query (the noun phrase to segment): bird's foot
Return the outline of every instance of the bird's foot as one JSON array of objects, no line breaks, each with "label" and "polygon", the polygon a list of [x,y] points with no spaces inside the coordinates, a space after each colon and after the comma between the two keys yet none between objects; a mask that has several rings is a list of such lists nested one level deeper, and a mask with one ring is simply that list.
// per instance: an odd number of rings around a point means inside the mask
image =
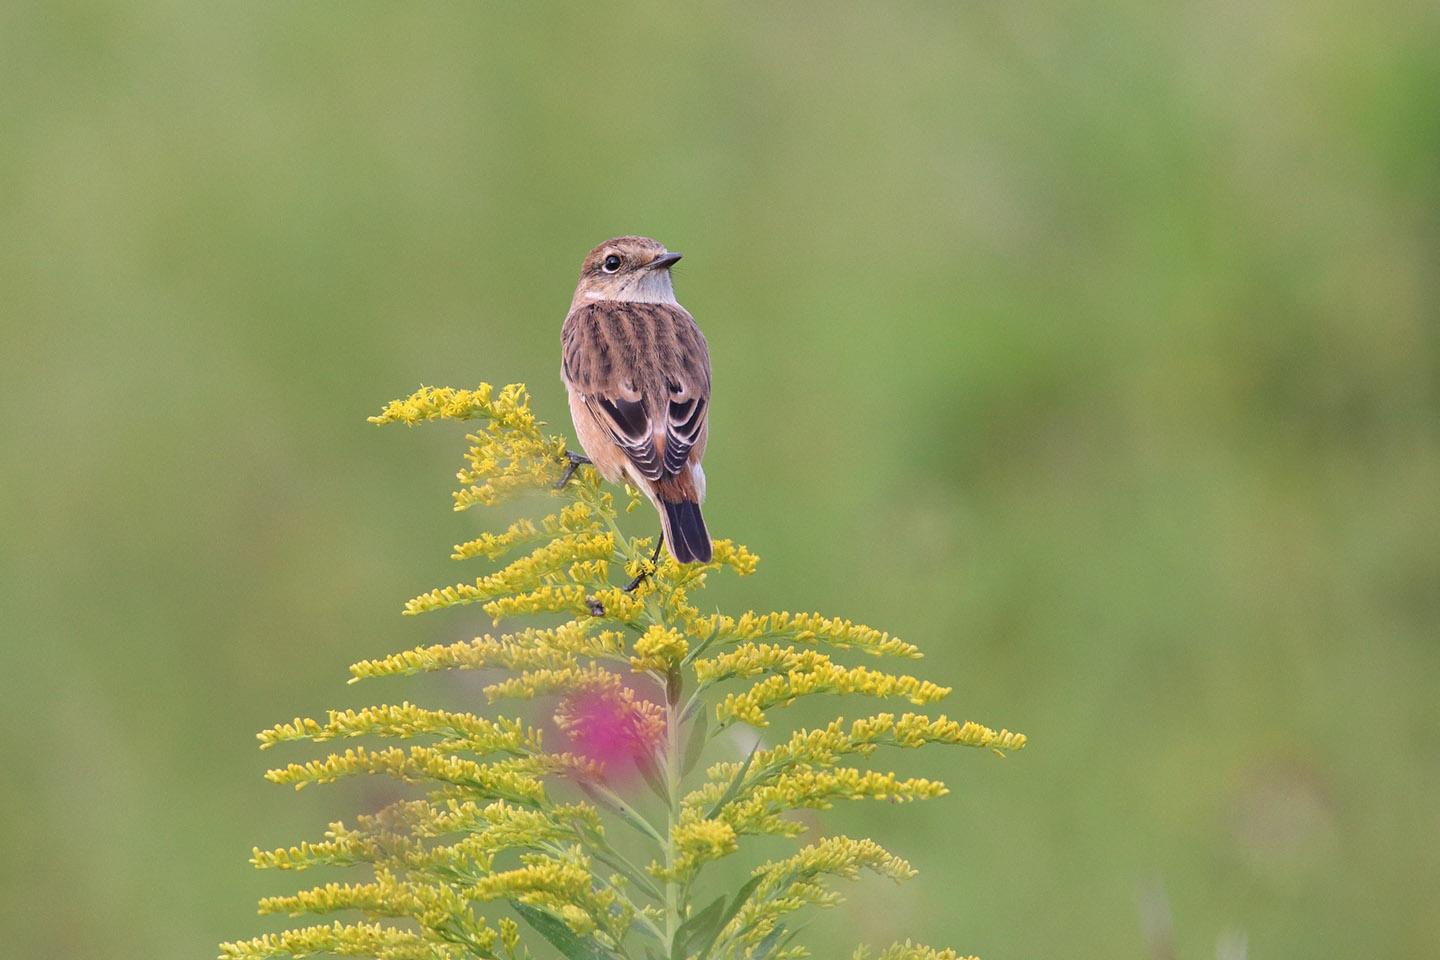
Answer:
[{"label": "bird's foot", "polygon": [[663,531],[657,542],[655,549],[650,558],[648,567],[642,569],[628,585],[623,588],[623,592],[628,593],[633,592],[637,586],[654,573],[658,568],[658,558],[664,542]]},{"label": "bird's foot", "polygon": [[566,468],[559,481],[554,485],[554,489],[563,489],[580,465],[593,463],[588,457],[575,453],[567,449],[564,455],[568,463]]}]

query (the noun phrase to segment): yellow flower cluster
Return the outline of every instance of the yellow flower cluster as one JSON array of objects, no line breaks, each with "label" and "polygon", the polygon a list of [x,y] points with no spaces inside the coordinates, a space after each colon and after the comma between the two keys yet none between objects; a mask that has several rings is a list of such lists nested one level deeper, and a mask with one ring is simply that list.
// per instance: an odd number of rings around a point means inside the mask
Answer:
[{"label": "yellow flower cluster", "polygon": [[669,869],[657,864],[651,866],[651,873],[659,879],[678,880],[693,872],[703,863],[718,859],[738,850],[737,834],[733,827],[722,821],[702,819],[688,819],[678,824],[671,830],[671,838],[676,855]]},{"label": "yellow flower cluster", "polygon": [[486,429],[469,436],[472,446],[466,456],[469,466],[456,475],[465,488],[455,493],[455,509],[462,510],[476,504],[492,505],[527,489],[553,482],[560,475],[556,458],[563,454],[563,442],[542,432],[543,423],[535,418],[529,408],[529,398],[523,384],[508,385],[496,395],[491,385],[482,384],[474,390],[423,387],[408,398],[391,402],[378,416],[369,419],[375,423],[414,423],[439,419],[489,421]]},{"label": "yellow flower cluster", "polygon": [[404,612],[413,614],[455,605],[482,602],[535,590],[541,583],[550,584],[559,583],[572,563],[584,560],[609,560],[615,551],[615,536],[610,533],[598,534],[563,534],[496,573],[478,578],[473,584],[461,584],[432,591],[408,602]]},{"label": "yellow flower cluster", "polygon": [[843,767],[821,770],[801,767],[775,774],[769,782],[756,785],[746,791],[745,798],[727,803],[718,814],[740,834],[794,836],[803,830],[803,825],[784,816],[787,811],[798,809],[830,809],[836,800],[869,798],[902,801],[943,796],[949,791],[942,783],[921,778],[899,778],[894,774]]},{"label": "yellow flower cluster", "polygon": [[482,557],[494,560],[507,553],[516,546],[543,540],[551,540],[563,534],[597,532],[601,526],[590,506],[582,501],[565,506],[558,514],[546,515],[538,525],[527,517],[517,520],[502,534],[487,533],[478,538],[456,546],[451,559],[460,560]]},{"label": "yellow flower cluster", "polygon": [[869,839],[856,840],[838,834],[804,848],[791,857],[767,863],[756,869],[753,874],[759,881],[751,897],[726,928],[745,948],[756,949],[773,936],[784,916],[807,906],[832,907],[840,898],[819,880],[826,875],[854,880],[863,869],[897,881],[912,878],[916,873],[907,862],[891,854]]},{"label": "yellow flower cluster", "polygon": [[568,863],[543,856],[524,866],[515,869],[494,873],[480,880],[465,892],[475,900],[513,900],[533,904],[548,903],[565,904],[590,887],[591,873],[586,862]]},{"label": "yellow flower cluster", "polygon": [[654,623],[633,643],[634,655],[629,659],[635,672],[655,671],[663,674],[681,663],[690,648],[688,642],[678,630]]},{"label": "yellow flower cluster", "polygon": [[713,558],[710,567],[729,567],[738,575],[744,577],[754,573],[760,559],[747,548],[727,539],[715,541],[713,545]]},{"label": "yellow flower cluster", "polygon": [[493,386],[483,383],[474,390],[422,387],[408,398],[391,401],[379,415],[369,418],[369,422],[379,424],[400,422],[411,425],[428,420],[449,419],[460,421],[479,419],[495,421],[513,432],[527,437],[537,435],[538,423],[529,410],[528,397],[523,384],[511,384],[501,389],[499,397],[494,397]]},{"label": "yellow flower cluster", "polygon": [[[376,742],[271,769],[266,779],[298,788],[365,774],[389,776],[417,794],[328,829],[322,839],[253,853],[252,864],[263,869],[363,868],[363,882],[334,882],[261,901],[262,912],[295,914],[358,910],[367,922],[306,927],[220,946],[228,960],[333,955],[403,960],[512,960],[542,954],[609,960],[630,956],[787,960],[804,955],[789,914],[840,899],[827,881],[867,871],[901,881],[915,871],[870,840],[833,836],[760,866],[740,891],[703,906],[690,899],[705,865],[737,854],[756,835],[797,836],[807,827],[793,811],[823,809],[846,799],[914,800],[946,794],[944,783],[864,767],[880,747],[912,749],[934,743],[978,747],[1000,754],[1025,747],[1025,735],[943,717],[886,713],[794,732],[738,761],[699,766],[709,742],[736,721],[766,727],[767,712],[813,694],[857,695],[933,704],[951,691],[930,681],[836,661],[832,656],[920,658],[916,646],[867,626],[814,613],[702,613],[693,598],[715,571],[753,574],[757,556],[730,540],[716,540],[709,564],[651,563],[651,540],[622,533],[620,512],[595,470],[583,466],[556,489],[570,464],[563,441],[533,415],[523,384],[472,389],[426,388],[386,406],[373,422],[482,421],[469,442],[453,503],[457,510],[525,495],[553,505],[453,547],[452,558],[487,565],[473,580],[423,593],[404,605],[408,615],[474,604],[506,631],[364,659],[351,666],[351,681],[452,669],[492,671],[480,689],[486,701],[539,701],[574,752],[547,749],[538,721],[418,707],[408,702],[344,710],[276,725],[258,735],[262,748],[363,738]],[[957,960],[956,954],[903,942],[883,951],[876,960]],[[510,914],[492,926],[473,909],[497,901]],[[610,828],[633,833],[614,843]],[[619,585],[640,575],[632,591]]]}]

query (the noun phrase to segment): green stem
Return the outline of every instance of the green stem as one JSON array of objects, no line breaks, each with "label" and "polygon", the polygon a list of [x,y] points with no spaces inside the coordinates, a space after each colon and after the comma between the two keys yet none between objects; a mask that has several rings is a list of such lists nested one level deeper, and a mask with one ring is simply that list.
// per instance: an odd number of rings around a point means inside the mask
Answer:
[{"label": "green stem", "polygon": [[665,780],[668,796],[668,828],[664,850],[667,878],[665,887],[666,901],[666,939],[673,949],[675,934],[682,921],[683,898],[680,883],[675,874],[678,851],[675,846],[674,833],[681,816],[681,762],[682,739],[679,720],[681,714],[677,704],[679,691],[670,689],[671,684],[678,684],[678,676],[671,678],[666,685],[666,711]]}]

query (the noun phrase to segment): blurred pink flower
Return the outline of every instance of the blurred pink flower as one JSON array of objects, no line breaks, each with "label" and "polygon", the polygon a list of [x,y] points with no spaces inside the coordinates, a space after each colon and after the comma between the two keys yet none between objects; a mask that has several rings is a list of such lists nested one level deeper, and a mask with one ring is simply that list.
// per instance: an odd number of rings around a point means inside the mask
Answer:
[{"label": "blurred pink flower", "polygon": [[657,706],[647,701],[637,699],[630,690],[623,688],[616,690],[596,688],[573,693],[563,701],[556,715],[556,722],[569,738],[574,752],[600,766],[606,780],[629,779],[637,770],[628,762],[653,763],[653,755],[663,729],[663,719]]}]

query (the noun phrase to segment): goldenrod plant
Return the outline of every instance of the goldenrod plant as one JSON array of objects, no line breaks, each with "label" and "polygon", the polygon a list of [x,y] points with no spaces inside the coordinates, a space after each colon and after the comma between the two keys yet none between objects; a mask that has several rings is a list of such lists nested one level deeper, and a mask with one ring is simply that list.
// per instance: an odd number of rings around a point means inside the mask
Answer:
[{"label": "goldenrod plant", "polygon": [[[571,465],[564,440],[546,432],[521,384],[495,390],[484,384],[473,390],[426,388],[387,406],[373,422],[478,421],[454,497],[456,511],[511,500],[559,507],[538,520],[522,519],[453,548],[454,559],[499,567],[469,581],[423,594],[405,605],[409,615],[476,604],[501,632],[362,661],[351,666],[352,682],[445,670],[480,670],[484,701],[540,700],[554,715],[554,728],[518,717],[421,708],[405,702],[284,723],[258,734],[262,747],[366,738],[372,743],[270,770],[268,780],[297,787],[377,773],[414,786],[415,796],[329,826],[323,840],[253,853],[253,865],[268,870],[349,869],[359,876],[261,900],[260,913],[341,918],[220,946],[222,959],[340,956],[406,960],[490,960],[562,956],[570,960],[778,960],[808,955],[796,940],[798,912],[839,902],[830,881],[868,871],[899,881],[915,875],[910,865],[869,839],[830,835],[744,870],[705,870],[717,861],[744,857],[750,839],[766,835],[796,838],[808,828],[794,812],[861,798],[906,801],[944,795],[943,783],[866,768],[877,748],[947,744],[983,748],[998,755],[1024,747],[1024,735],[912,712],[887,712],[776,735],[771,725],[797,698],[828,693],[930,706],[951,692],[946,686],[842,659],[916,660],[918,648],[878,630],[812,613],[702,613],[694,599],[713,572],[754,573],[758,558],[742,546],[720,539],[708,564],[651,563],[651,540],[622,534],[615,499],[590,467],[561,483]],[[861,946],[855,960],[946,960],[958,955],[906,941],[874,954]],[[716,887],[715,873],[738,877],[732,890]],[[644,575],[629,593],[619,585]]]}]

